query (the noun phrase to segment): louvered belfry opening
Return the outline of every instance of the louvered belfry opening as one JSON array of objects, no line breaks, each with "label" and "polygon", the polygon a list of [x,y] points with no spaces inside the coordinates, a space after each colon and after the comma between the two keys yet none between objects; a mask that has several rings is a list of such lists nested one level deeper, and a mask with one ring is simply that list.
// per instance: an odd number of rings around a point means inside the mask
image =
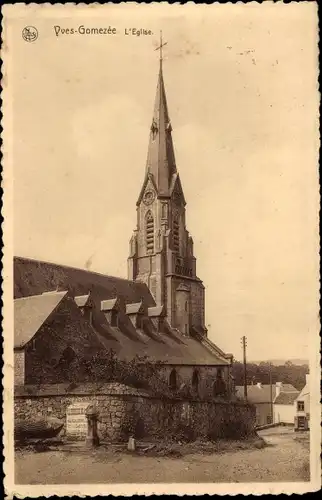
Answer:
[{"label": "louvered belfry opening", "polygon": [[177,217],[175,217],[173,223],[173,241],[174,251],[178,253],[179,253],[179,246],[180,248],[179,239],[179,221]]},{"label": "louvered belfry opening", "polygon": [[147,252],[152,253],[154,252],[154,221],[153,216],[151,212],[148,212],[147,216],[146,217],[146,240]]}]

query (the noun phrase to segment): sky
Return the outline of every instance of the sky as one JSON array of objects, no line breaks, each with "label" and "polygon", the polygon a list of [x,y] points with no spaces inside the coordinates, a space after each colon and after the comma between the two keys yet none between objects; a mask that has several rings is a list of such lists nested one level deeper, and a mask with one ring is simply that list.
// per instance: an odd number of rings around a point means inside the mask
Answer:
[{"label": "sky", "polygon": [[[237,358],[241,358],[241,336],[247,335],[247,354],[249,359],[308,358],[310,344],[318,328],[318,194],[317,159],[319,142],[317,116],[317,19],[314,5],[292,3],[284,5],[268,4],[252,4],[187,7],[112,6],[43,10],[30,10],[24,18],[11,19],[7,27],[13,55],[7,66],[7,77],[12,86],[12,143],[14,226],[13,246],[15,255],[51,261],[126,278],[129,240],[136,223],[136,202],[144,177],[148,140],[157,81],[158,55],[155,50],[161,28],[167,45],[164,49],[164,76],[177,164],[187,203],[187,228],[193,237],[198,273],[206,288],[206,320],[210,339]],[[77,29],[81,25],[88,27],[117,27],[116,35],[56,35],[54,26]],[[33,43],[24,42],[20,32],[27,23],[36,26],[40,37]],[[124,30],[131,27],[150,29],[153,35],[126,36]]]}]

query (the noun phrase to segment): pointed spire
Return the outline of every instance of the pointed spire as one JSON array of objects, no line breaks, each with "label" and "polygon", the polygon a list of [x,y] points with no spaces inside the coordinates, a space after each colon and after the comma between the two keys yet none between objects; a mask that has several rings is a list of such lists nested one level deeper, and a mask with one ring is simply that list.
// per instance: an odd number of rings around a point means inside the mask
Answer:
[{"label": "pointed spire", "polygon": [[160,63],[158,80],[156,96],[150,133],[147,161],[147,173],[152,174],[156,185],[160,195],[169,195],[169,189],[172,177],[176,170],[174,151],[171,133],[172,130],[168,111],[163,76],[163,58],[162,49],[166,42],[163,44],[161,32],[160,41],[160,46],[155,50],[160,50]]}]

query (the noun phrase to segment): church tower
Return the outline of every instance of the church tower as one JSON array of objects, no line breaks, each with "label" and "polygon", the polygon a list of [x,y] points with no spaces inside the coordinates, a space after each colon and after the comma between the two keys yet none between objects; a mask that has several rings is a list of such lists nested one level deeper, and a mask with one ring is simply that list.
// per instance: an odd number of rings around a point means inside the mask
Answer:
[{"label": "church tower", "polygon": [[169,323],[173,328],[177,328],[183,335],[199,334],[206,335],[204,315],[204,286],[196,274],[196,261],[193,250],[193,241],[186,228],[186,203],[175,159],[172,135],[172,128],[168,111],[163,75],[162,58],[162,39],[160,48],[160,64],[157,87],[149,140],[145,177],[137,202],[137,226],[130,241],[130,254],[128,260],[128,279],[146,283],[158,305],[163,306]]}]

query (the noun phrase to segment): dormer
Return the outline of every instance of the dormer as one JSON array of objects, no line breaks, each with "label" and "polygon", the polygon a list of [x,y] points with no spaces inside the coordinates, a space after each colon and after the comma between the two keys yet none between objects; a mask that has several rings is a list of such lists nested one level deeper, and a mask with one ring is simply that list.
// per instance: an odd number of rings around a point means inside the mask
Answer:
[{"label": "dormer", "polygon": [[148,310],[148,316],[151,320],[157,331],[162,333],[164,329],[164,319],[165,315],[164,306],[155,306],[153,307],[149,307]]},{"label": "dormer", "polygon": [[90,293],[87,293],[89,294],[78,296],[77,295],[74,299],[81,312],[86,320],[88,320],[91,325],[93,324],[93,312],[94,304]]},{"label": "dormer", "polygon": [[101,310],[104,314],[106,319],[111,326],[114,327],[118,327],[119,323],[120,315],[124,309],[124,307],[122,301],[117,297],[115,298],[101,301]]},{"label": "dormer", "polygon": [[145,315],[145,310],[142,300],[141,302],[135,303],[131,303],[126,305],[126,313],[131,321],[133,325],[136,329],[141,329],[143,324],[143,319]]}]

